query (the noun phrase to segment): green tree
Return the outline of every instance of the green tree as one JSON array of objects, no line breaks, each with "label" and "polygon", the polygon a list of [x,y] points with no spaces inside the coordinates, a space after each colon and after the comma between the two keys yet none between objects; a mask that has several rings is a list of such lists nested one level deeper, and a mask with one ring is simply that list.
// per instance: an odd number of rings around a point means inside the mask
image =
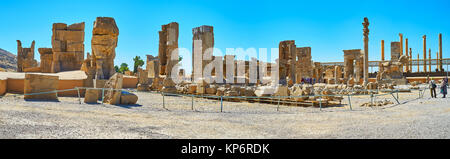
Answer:
[{"label": "green tree", "polygon": [[135,56],[137,57],[133,58],[134,62],[134,68],[133,72],[136,73],[137,73],[137,69],[142,66],[144,65],[144,61],[139,57],[141,56]]},{"label": "green tree", "polygon": [[119,67],[116,65],[114,66],[115,72],[119,72]]},{"label": "green tree", "polygon": [[124,75],[125,71],[129,71],[128,64],[124,63],[123,62],[120,66],[119,70],[116,72],[123,73]]}]

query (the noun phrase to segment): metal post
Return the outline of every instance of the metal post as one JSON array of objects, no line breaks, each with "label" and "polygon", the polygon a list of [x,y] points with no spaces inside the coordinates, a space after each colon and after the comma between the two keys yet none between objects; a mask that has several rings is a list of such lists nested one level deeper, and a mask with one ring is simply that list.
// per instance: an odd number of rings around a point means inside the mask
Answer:
[{"label": "metal post", "polygon": [[223,112],[223,96],[220,96],[221,104],[221,112]]},{"label": "metal post", "polygon": [[350,108],[350,110],[352,110],[351,99],[350,100],[350,95],[348,95],[348,99]]},{"label": "metal post", "polygon": [[371,102],[371,106],[373,106],[373,94],[370,94]]},{"label": "metal post", "polygon": [[161,92],[161,94],[163,98],[163,108],[165,108],[165,103],[164,92]]},{"label": "metal post", "polygon": [[277,111],[279,111],[280,103],[281,97],[278,97],[278,100]]},{"label": "metal post", "polygon": [[322,96],[319,101],[320,111],[322,110],[322,103],[321,105],[322,101],[321,103],[322,99]]},{"label": "metal post", "polygon": [[191,110],[194,110],[194,95],[191,95],[192,99],[191,97]]},{"label": "metal post", "polygon": [[397,99],[399,99],[398,89],[396,95],[397,95]]},{"label": "metal post", "polygon": [[391,93],[391,94],[398,104],[400,104],[397,98]]},{"label": "metal post", "polygon": [[80,104],[81,104],[81,100],[79,88],[77,87],[76,87],[78,95],[79,103]]},{"label": "metal post", "polygon": [[102,88],[102,98],[101,99],[103,105],[104,102],[104,88]]}]

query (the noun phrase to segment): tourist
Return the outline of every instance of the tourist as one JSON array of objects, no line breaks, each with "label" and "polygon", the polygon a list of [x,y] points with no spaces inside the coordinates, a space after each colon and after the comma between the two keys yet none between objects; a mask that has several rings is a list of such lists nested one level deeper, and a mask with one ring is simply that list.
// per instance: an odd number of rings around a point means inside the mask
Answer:
[{"label": "tourist", "polygon": [[429,84],[431,96],[433,98],[436,98],[436,87],[437,87],[434,81],[434,80],[431,79],[430,83],[429,81],[430,85]]},{"label": "tourist", "polygon": [[445,98],[447,93],[447,88],[448,78],[447,77],[445,78],[444,79],[441,83],[441,93],[443,94],[443,98]]}]

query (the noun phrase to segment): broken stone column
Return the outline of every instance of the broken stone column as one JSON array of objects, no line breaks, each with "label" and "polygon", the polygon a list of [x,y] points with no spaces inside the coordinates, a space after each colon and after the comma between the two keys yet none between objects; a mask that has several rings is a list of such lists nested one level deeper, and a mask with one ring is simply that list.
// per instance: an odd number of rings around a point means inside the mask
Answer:
[{"label": "broken stone column", "polygon": [[334,70],[335,76],[334,74],[335,82],[336,84],[340,84],[341,82],[340,83],[342,76],[342,70],[341,66],[335,66],[335,72]]},{"label": "broken stone column", "polygon": [[[178,52],[176,51],[178,48],[178,43],[179,29],[178,31],[179,26],[177,22],[173,22],[162,26],[162,30],[160,31],[159,32],[159,50],[158,55],[160,67],[160,71],[159,71],[161,75],[165,75],[165,78],[163,82],[163,86],[162,91],[168,93],[175,93],[176,91],[175,84],[172,78],[172,70],[174,66],[178,63]],[[177,56],[173,58],[172,57],[172,56]]]},{"label": "broken stone column", "polygon": [[84,22],[78,23],[67,26],[67,24],[61,23],[54,23],[52,30],[53,33],[52,38],[52,48],[53,56],[52,60],[51,72],[54,73],[65,71],[80,70],[82,64],[84,60],[84,32],[85,24]]},{"label": "broken stone column", "polygon": [[[57,90],[58,86],[59,77],[57,76],[44,75],[34,74],[27,74],[29,73],[25,74],[24,85],[24,93],[26,94],[37,93],[41,93],[55,91]],[[58,100],[56,92],[54,93],[50,93],[31,95],[26,95],[25,94],[24,99],[29,100],[29,99],[38,100]]]},{"label": "broken stone column", "polygon": [[34,42],[33,40],[30,48],[22,48],[22,44],[20,40],[17,40],[17,72],[23,72],[26,70],[24,69],[35,67],[37,66],[37,62],[34,58],[35,40]]},{"label": "broken stone column", "polygon": [[288,41],[284,41],[280,42],[279,47],[279,78],[280,84],[289,85],[295,83],[295,66],[296,48],[295,41],[293,40],[286,40]]},{"label": "broken stone column", "polygon": [[91,44],[92,50],[93,62],[95,67],[96,73],[95,77],[99,80],[108,80],[111,76],[115,74],[114,63],[114,59],[116,54],[115,49],[117,46],[118,40],[119,30],[114,19],[110,17],[98,17],[94,23],[93,34]]}]

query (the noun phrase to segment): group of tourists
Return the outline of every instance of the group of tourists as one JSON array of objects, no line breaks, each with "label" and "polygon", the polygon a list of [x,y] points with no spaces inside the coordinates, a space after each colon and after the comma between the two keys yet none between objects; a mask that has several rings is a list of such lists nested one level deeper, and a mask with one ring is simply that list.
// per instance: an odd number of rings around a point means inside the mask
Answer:
[{"label": "group of tourists", "polygon": [[[443,94],[443,98],[446,98],[448,82],[448,78],[446,77],[445,77],[442,82],[441,81],[439,88],[440,86],[440,93]],[[429,86],[432,99],[433,98],[437,98],[436,90],[437,86],[436,82],[432,79],[431,79],[429,83]]]}]

